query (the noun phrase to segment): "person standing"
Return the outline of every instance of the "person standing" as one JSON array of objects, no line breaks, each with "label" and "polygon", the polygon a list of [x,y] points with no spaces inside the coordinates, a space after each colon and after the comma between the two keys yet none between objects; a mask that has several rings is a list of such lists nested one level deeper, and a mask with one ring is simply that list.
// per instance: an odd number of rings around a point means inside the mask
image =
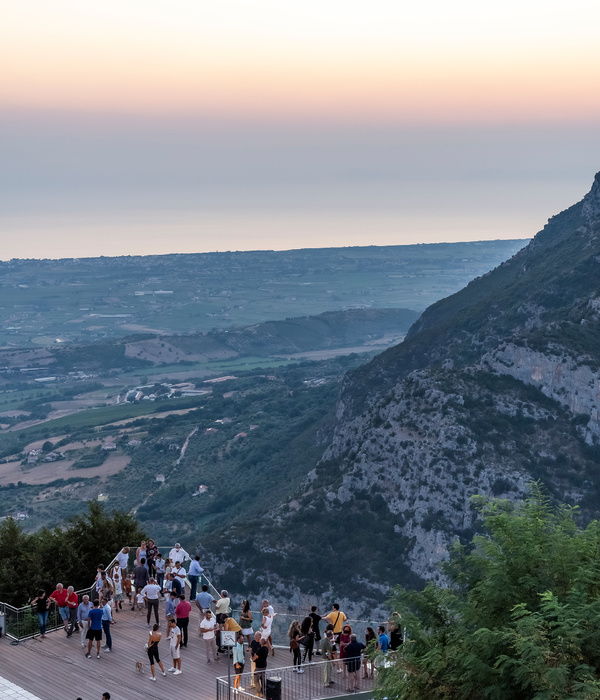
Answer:
[{"label": "person standing", "polygon": [[85,594],[82,598],[82,600],[77,609],[77,621],[79,625],[81,646],[85,649],[85,643],[87,628],[88,627],[87,622],[89,618],[89,613],[93,606],[90,601],[89,595]]},{"label": "person standing", "polygon": [[[135,590],[137,591],[144,588],[147,584],[149,580],[148,570],[145,565],[145,560],[137,564],[134,570],[133,575],[133,582]],[[135,609],[135,605],[132,608],[133,611]]]},{"label": "person standing", "polygon": [[365,645],[368,655],[365,655],[363,661],[363,667],[364,671],[363,676],[365,679],[369,677],[369,670],[370,672],[370,677],[373,678],[374,672],[374,660],[367,658],[372,655],[368,652],[374,652],[377,648],[377,642],[378,644],[377,636],[372,627],[366,627],[365,636]]},{"label": "person standing", "polygon": [[251,674],[251,681],[250,688],[256,688],[257,682],[255,671],[256,667],[254,658],[260,648],[261,644],[261,633],[257,631],[254,635],[254,637],[250,643]]},{"label": "person standing", "polygon": [[200,557],[196,555],[192,561],[191,561],[187,577],[190,583],[191,590],[190,595],[190,600],[194,600],[196,599],[198,583],[204,570],[200,565],[199,561]]},{"label": "person standing", "polygon": [[102,610],[102,628],[104,632],[105,638],[104,652],[109,653],[112,651],[112,639],[110,627],[115,623],[112,617],[112,613],[110,603],[108,600],[104,600]]},{"label": "person standing", "polygon": [[59,613],[64,625],[65,634],[68,632],[69,611],[67,603],[68,592],[64,588],[63,583],[57,583],[55,591],[50,596],[50,601],[54,603],[58,608]]},{"label": "person standing", "polygon": [[161,633],[159,631],[159,624],[154,624],[153,628],[149,633],[147,653],[150,664],[151,676],[150,681],[156,681],[155,673],[154,669],[155,663],[158,663],[163,676],[167,676],[162,663],[159,657],[158,645],[162,637]]},{"label": "person standing", "polygon": [[67,638],[71,637],[74,631],[76,631],[78,627],[77,620],[77,611],[79,602],[77,592],[76,594],[72,585],[67,588],[67,596],[66,600],[69,614],[69,627],[67,631]]},{"label": "person standing", "polygon": [[122,570],[123,574],[127,573],[128,567],[130,548],[126,546],[117,554],[116,559],[121,570]]},{"label": "person standing", "polygon": [[378,648],[382,653],[386,653],[389,648],[390,642],[389,638],[386,633],[385,626],[381,625],[378,628]]},{"label": "person standing", "polygon": [[356,634],[352,633],[350,636],[350,642],[346,645],[345,650],[344,662],[347,672],[347,693],[359,689],[359,678],[358,673],[361,667],[361,655],[366,646],[358,641]]},{"label": "person standing", "polygon": [[210,610],[207,610],[200,624],[200,631],[205,642],[205,647],[207,662],[207,664],[211,664],[213,660],[217,660],[217,654],[215,637],[215,633],[218,627],[214,619]]},{"label": "person standing", "polygon": [[174,547],[170,550],[169,557],[171,563],[178,562],[182,564],[186,561],[190,560],[189,554],[183,549],[182,549],[180,544],[176,543]]},{"label": "person standing", "polygon": [[290,651],[293,653],[293,671],[299,673],[303,673],[301,666],[301,660],[300,639],[301,635],[300,630],[300,625],[297,620],[293,620],[288,631]]},{"label": "person standing", "polygon": [[[136,565],[143,564],[148,569],[147,557],[146,546],[146,541],[142,541],[140,545],[136,551],[136,559],[135,561]],[[142,559],[144,560],[142,563]]]},{"label": "person standing", "polygon": [[156,583],[155,578],[150,578],[149,583],[143,588],[141,592],[147,603],[147,623],[150,627],[150,619],[153,611],[154,611],[155,623],[159,625],[158,600],[158,596],[161,588]]},{"label": "person standing", "polygon": [[150,576],[155,576],[156,572],[154,562],[156,557],[159,553],[159,551],[155,544],[153,540],[149,539],[147,543],[146,554],[148,567]]},{"label": "person standing", "polygon": [[186,649],[188,642],[188,635],[189,617],[191,610],[191,606],[189,602],[185,600],[183,593],[180,597],[180,602],[176,605],[175,611],[177,626],[181,631],[182,635],[182,646]]},{"label": "person standing", "polygon": [[252,621],[253,619],[249,601],[245,599],[242,604],[242,608],[239,622],[242,629],[242,634],[246,637],[248,645],[250,645],[252,636],[253,636]]},{"label": "person standing", "polygon": [[201,614],[203,614],[210,609],[211,604],[216,604],[217,600],[214,600],[213,596],[208,591],[208,586],[203,583],[201,592],[197,595],[196,600],[196,605],[199,609]]},{"label": "person standing", "polygon": [[177,597],[175,591],[170,591],[165,602],[165,614],[167,623],[171,620],[175,620],[176,616],[175,609],[176,611],[176,605]]},{"label": "person standing", "polygon": [[263,638],[260,643],[260,647],[252,658],[255,662],[255,681],[258,687],[257,693],[264,696],[265,690],[265,679],[267,667],[267,662],[269,653],[268,640]]},{"label": "person standing", "polygon": [[170,651],[172,659],[172,667],[167,670],[175,675],[181,674],[181,663],[180,652],[182,636],[180,628],[177,625],[175,619],[170,619],[168,625],[168,634],[167,638],[170,643]]},{"label": "person standing", "polygon": [[245,662],[244,651],[244,636],[240,630],[239,634],[237,635],[236,644],[233,651],[233,660],[235,671],[234,689],[235,688],[240,691],[244,691],[244,688],[240,685],[241,675],[244,671]]},{"label": "person standing", "polygon": [[333,638],[333,631],[329,630],[326,632],[321,645],[321,653],[324,661],[323,668],[324,686],[327,687],[333,685],[332,675],[333,665],[333,646],[332,642]]},{"label": "person standing", "polygon": [[[165,561],[162,556],[159,550],[154,560],[154,563],[156,575],[157,582],[160,587],[163,588],[165,575]],[[161,589],[161,595],[164,599],[164,594]]]},{"label": "person standing", "polygon": [[319,624],[322,618],[317,611],[318,610],[317,606],[311,606],[311,612],[309,615],[312,619],[312,630],[314,634],[314,640],[315,654],[320,656],[320,646],[321,636],[320,631]]},{"label": "person standing", "polygon": [[46,594],[45,590],[39,589],[36,597],[31,601],[31,605],[36,611],[38,617],[41,640],[45,638],[49,611],[50,601]]},{"label": "person standing", "polygon": [[[177,591],[177,587],[179,587],[178,595],[185,595],[185,581],[187,573],[184,567],[182,566],[180,561],[176,561],[171,573],[173,578],[174,587]],[[176,581],[179,586],[176,586]]]},{"label": "person standing", "polygon": [[304,649],[303,662],[306,662],[307,656],[309,664],[312,663],[312,659],[314,644],[314,634],[312,630],[312,625],[313,621],[311,616],[307,615],[303,620],[300,627],[302,642]]},{"label": "person standing", "polygon": [[268,645],[271,650],[271,654],[274,655],[275,651],[272,643],[271,628],[275,615],[274,609],[267,599],[263,599],[261,606],[261,610],[263,613],[263,624],[265,620],[265,614],[264,609],[267,608],[268,610],[268,618],[267,622],[268,626]]},{"label": "person standing", "polygon": [[93,606],[88,615],[88,630],[86,636],[88,643],[86,658],[91,658],[91,651],[94,640],[97,646],[97,658],[100,659],[100,648],[102,637],[102,624],[103,612],[99,605],[99,598],[93,601]]},{"label": "person standing", "polygon": [[110,576],[112,580],[114,589],[114,593],[115,613],[122,609],[123,587],[123,570],[117,562],[113,567],[110,573]]},{"label": "person standing", "polygon": [[333,624],[334,637],[338,638],[342,631],[344,623],[347,619],[347,618],[344,612],[340,611],[340,605],[334,602],[332,612],[322,618]]}]

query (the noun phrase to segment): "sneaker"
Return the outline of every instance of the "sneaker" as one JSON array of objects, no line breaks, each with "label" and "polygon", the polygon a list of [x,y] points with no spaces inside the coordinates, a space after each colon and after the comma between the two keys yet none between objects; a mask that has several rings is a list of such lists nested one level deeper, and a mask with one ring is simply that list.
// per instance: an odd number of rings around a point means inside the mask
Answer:
[{"label": "sneaker", "polygon": [[297,673],[302,674],[300,673],[304,673],[304,670],[300,668],[299,668],[297,672]]},{"label": "sneaker", "polygon": [[150,677],[150,681],[156,681],[156,677],[152,676]]},{"label": "sneaker", "polygon": [[163,670],[161,673],[162,673],[162,676],[166,676],[166,674]]},{"label": "sneaker", "polygon": [[168,669],[168,672],[174,672],[176,670],[175,667],[172,667]]},{"label": "sneaker", "polygon": [[104,653],[111,653],[111,649],[109,648],[105,648],[103,649]]},{"label": "sneaker", "polygon": [[343,669],[337,669],[337,673],[343,673]]},{"label": "sneaker", "polygon": [[97,653],[97,659],[100,659],[101,658],[99,653],[98,655]]},{"label": "sneaker", "polygon": [[293,672],[297,672],[297,668],[295,666],[292,670]]},{"label": "sneaker", "polygon": [[86,644],[85,646],[85,643],[82,642],[81,645],[82,648],[85,648]]},{"label": "sneaker", "polygon": [[177,670],[173,672],[173,675],[179,675],[183,672],[181,670],[177,669]]},{"label": "sneaker", "polygon": [[91,654],[87,653],[86,652],[85,657],[89,659],[91,658]]}]

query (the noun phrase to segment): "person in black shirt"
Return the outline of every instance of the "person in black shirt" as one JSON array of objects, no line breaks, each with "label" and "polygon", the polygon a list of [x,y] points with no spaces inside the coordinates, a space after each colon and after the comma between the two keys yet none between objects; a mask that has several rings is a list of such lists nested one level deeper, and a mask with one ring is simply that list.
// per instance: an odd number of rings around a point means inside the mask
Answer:
[{"label": "person in black shirt", "polygon": [[265,689],[265,678],[267,666],[267,663],[269,652],[268,644],[266,639],[261,639],[260,643],[260,647],[252,657],[255,663],[255,681],[257,681],[258,689],[259,694],[264,695]]},{"label": "person in black shirt", "polygon": [[261,646],[261,632],[256,632],[249,646],[250,646],[251,672],[252,671],[250,688],[254,688],[257,684],[255,670],[255,664],[254,657],[257,653]]},{"label": "person in black shirt", "polygon": [[44,639],[45,637],[50,601],[43,589],[39,589],[38,592],[37,597],[31,601],[31,606],[35,608],[38,618],[41,638]]},{"label": "person in black shirt", "polygon": [[309,663],[312,662],[313,649],[314,645],[314,634],[312,630],[312,617],[309,615],[303,619],[301,626],[301,631],[302,643],[305,647],[303,660],[306,661],[307,654]]},{"label": "person in black shirt", "polygon": [[358,641],[356,634],[350,634],[350,642],[346,645],[345,650],[344,662],[346,666],[348,683],[347,692],[352,692],[356,689],[359,689],[359,684],[358,673],[361,667],[361,655],[366,646]]},{"label": "person in black shirt", "polygon": [[400,625],[401,616],[398,612],[394,612],[391,619],[388,624],[388,628],[390,641],[390,649],[395,652],[403,643],[403,634],[401,624]]},{"label": "person in black shirt", "polygon": [[320,649],[320,643],[321,637],[320,633],[319,624],[322,618],[317,612],[317,606],[311,606],[311,612],[308,616],[312,618],[312,631],[314,635],[314,642],[315,652],[318,656],[321,654]]}]

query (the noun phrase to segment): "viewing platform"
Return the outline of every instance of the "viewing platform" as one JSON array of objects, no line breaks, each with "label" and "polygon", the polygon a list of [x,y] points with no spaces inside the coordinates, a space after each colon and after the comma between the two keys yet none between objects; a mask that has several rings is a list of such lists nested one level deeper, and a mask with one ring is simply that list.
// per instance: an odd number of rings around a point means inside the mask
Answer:
[{"label": "viewing platform", "polygon": [[[0,697],[5,700],[98,700],[108,691],[112,700],[160,700],[173,696],[201,700],[252,700],[257,697],[257,689],[251,688],[250,669],[250,651],[245,644],[245,667],[240,690],[233,688],[235,673],[233,663],[222,653],[217,661],[207,665],[204,641],[198,631],[200,613],[193,601],[190,617],[188,647],[181,649],[181,675],[167,674],[163,677],[157,664],[155,668],[156,682],[151,681],[150,667],[145,647],[151,627],[147,623],[146,612],[132,611],[130,603],[125,598],[122,610],[112,613],[116,624],[111,626],[112,650],[109,654],[102,649],[98,660],[94,643],[91,658],[86,658],[79,631],[67,638],[55,606],[52,607],[45,639],[38,634],[37,616],[30,605],[19,609],[2,603],[4,635],[0,641]],[[293,667],[287,631],[293,619],[302,620],[303,615],[287,613],[275,614],[272,629],[274,655],[268,656],[266,697],[270,700],[317,700],[321,698],[333,698],[371,691],[376,680],[370,677],[364,680],[362,666],[359,675],[359,687],[349,693],[346,688],[347,676],[340,661],[334,662],[332,686],[324,686],[322,656],[313,655],[313,663],[303,662],[301,675]],[[166,670],[172,667],[163,598],[159,598],[160,631],[164,634],[159,646],[160,658]],[[366,625],[377,626],[377,622],[347,620],[359,638],[363,640]],[[253,610],[253,627],[255,631],[260,628],[261,613]],[[203,577],[216,600],[219,594],[209,581]],[[239,620],[239,611],[232,611],[232,617]],[[189,601],[190,589],[186,585],[186,597]],[[89,590],[78,592],[80,597]]]}]

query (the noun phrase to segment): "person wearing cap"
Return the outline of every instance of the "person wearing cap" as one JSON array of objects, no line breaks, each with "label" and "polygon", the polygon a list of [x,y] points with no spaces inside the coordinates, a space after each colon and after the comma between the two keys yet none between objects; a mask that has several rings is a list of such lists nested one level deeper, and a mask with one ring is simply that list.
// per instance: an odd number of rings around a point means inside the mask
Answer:
[{"label": "person wearing cap", "polygon": [[176,543],[174,547],[170,551],[169,558],[171,562],[180,562],[181,564],[191,559],[190,558],[189,554],[181,547],[180,543]]}]

